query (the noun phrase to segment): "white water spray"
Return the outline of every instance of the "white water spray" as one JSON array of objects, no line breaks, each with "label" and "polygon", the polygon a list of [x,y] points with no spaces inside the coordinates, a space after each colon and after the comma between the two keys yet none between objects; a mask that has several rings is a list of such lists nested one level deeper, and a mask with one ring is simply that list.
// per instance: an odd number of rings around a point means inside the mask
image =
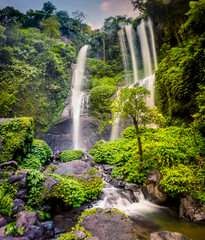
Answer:
[{"label": "white water spray", "polygon": [[85,78],[84,74],[85,68],[86,59],[88,48],[90,46],[86,45],[80,49],[77,60],[77,65],[73,74],[73,78],[72,85],[73,83],[72,95],[72,99],[73,119],[73,148],[74,150],[78,150],[80,147],[80,138],[81,140],[80,133],[80,114],[82,95],[82,91],[81,93],[84,78]]},{"label": "white water spray", "polygon": [[133,73],[134,77],[134,82],[135,84],[138,80],[138,76],[137,63],[136,53],[135,42],[135,36],[134,38],[135,34],[133,28],[131,24],[130,24],[126,26],[125,27],[127,37],[130,50],[131,54],[132,64]]}]

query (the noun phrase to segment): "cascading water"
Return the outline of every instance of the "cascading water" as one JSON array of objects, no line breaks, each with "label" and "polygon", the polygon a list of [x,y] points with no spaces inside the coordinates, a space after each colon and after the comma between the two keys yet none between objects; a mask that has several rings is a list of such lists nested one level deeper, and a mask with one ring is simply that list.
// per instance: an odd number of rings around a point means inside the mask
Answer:
[{"label": "cascading water", "polygon": [[76,150],[80,149],[80,138],[81,140],[80,133],[80,113],[82,97],[82,89],[83,81],[85,77],[84,75],[86,59],[88,49],[89,45],[84,45],[80,50],[77,60],[77,65],[73,74],[72,83],[73,86],[72,91],[72,100],[73,120],[73,149]]},{"label": "cascading water", "polygon": [[131,54],[132,64],[133,73],[134,77],[134,82],[135,84],[138,80],[138,76],[137,61],[136,53],[135,40],[135,36],[133,28],[131,24],[130,24],[126,26],[125,27],[127,37],[130,50]]},{"label": "cascading water", "polygon": [[144,72],[144,78],[145,78],[152,75],[152,68],[150,52],[148,44],[147,35],[146,36],[145,25],[144,21],[142,18],[140,25],[138,27],[138,31],[140,40],[142,55],[143,64]]},{"label": "cascading water", "polygon": [[125,78],[126,82],[125,80],[126,84],[129,84],[130,81],[128,77],[129,65],[128,56],[126,44],[124,29],[124,27],[122,27],[118,32],[119,42],[120,40],[120,45],[122,53],[124,68],[126,77]]},{"label": "cascading water", "polygon": [[151,39],[151,44],[153,57],[154,63],[154,69],[156,70],[158,66],[157,59],[156,49],[154,37],[153,28],[152,23],[150,18],[149,17],[147,24],[149,31]]}]

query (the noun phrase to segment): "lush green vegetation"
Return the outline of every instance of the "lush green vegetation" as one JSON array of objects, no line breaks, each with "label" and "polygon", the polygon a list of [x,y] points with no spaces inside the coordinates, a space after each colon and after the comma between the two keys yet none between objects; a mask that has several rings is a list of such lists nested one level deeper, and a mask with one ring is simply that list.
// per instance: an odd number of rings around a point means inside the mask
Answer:
[{"label": "lush green vegetation", "polygon": [[2,154],[0,160],[0,162],[6,162],[11,160],[15,160],[20,163],[23,157],[27,154],[31,147],[33,139],[34,133],[34,128],[33,119],[31,118],[17,118],[1,124],[0,125],[0,133],[1,137],[0,141],[1,141],[3,145]]},{"label": "lush green vegetation", "polygon": [[64,162],[68,162],[73,160],[80,159],[84,154],[85,153],[81,150],[74,150],[72,151],[67,150],[63,151],[60,155],[60,160]]},{"label": "lush green vegetation", "polygon": [[165,191],[166,191],[172,196],[178,196],[184,193],[191,193],[204,201],[204,178],[205,164],[204,160],[205,154],[205,144],[203,136],[200,135],[200,133],[196,133],[190,128],[171,127],[167,128],[155,128],[155,129],[143,127],[140,128],[140,133],[142,144],[142,149],[144,158],[142,164],[140,162],[137,137],[136,132],[134,127],[128,127],[123,133],[123,137],[112,142],[103,143],[102,141],[97,143],[90,152],[99,163],[106,163],[117,166],[112,173],[113,177],[121,176],[125,176],[127,181],[142,184],[150,171],[154,168],[159,168],[164,177],[161,183]]}]

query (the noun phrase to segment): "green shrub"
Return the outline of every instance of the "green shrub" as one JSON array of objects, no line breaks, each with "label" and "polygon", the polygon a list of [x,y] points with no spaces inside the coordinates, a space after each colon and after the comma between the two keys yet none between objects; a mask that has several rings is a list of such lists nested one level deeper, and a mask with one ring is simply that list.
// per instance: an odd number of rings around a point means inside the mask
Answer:
[{"label": "green shrub", "polygon": [[84,154],[85,153],[81,150],[77,150],[69,151],[71,150],[67,150],[63,151],[60,155],[60,160],[64,162],[68,162],[73,160],[80,159]]},{"label": "green shrub", "polygon": [[42,165],[40,160],[36,155],[28,154],[27,154],[26,158],[22,159],[24,160],[22,161],[20,166],[25,169],[37,169],[41,167]]},{"label": "green shrub", "polygon": [[64,204],[76,207],[80,206],[85,202],[90,201],[97,198],[97,197],[102,191],[103,180],[98,177],[94,177],[90,180],[81,179],[77,179],[72,176],[66,176],[66,177],[55,174],[50,174],[48,175],[58,180],[60,183],[55,186],[54,185],[53,191],[50,195],[49,197],[53,198],[53,197],[63,201],[65,203]]},{"label": "green shrub", "polygon": [[179,164],[179,165],[171,167],[171,169],[169,168],[164,168],[161,172],[163,176],[163,178],[160,183],[160,184],[163,188],[165,192],[167,192],[170,196],[174,197],[180,194],[183,194],[190,193],[194,184],[195,180],[194,179],[194,170],[189,167],[182,164]]},{"label": "green shrub", "polygon": [[42,140],[34,139],[32,146],[32,147],[29,152],[30,152],[31,155],[35,156],[40,160],[41,164],[43,164],[49,159],[50,159],[52,152],[50,148],[46,142]]},{"label": "green shrub", "polygon": [[130,127],[128,127],[123,131],[122,136],[123,138],[127,138],[127,139],[131,140],[137,137],[136,135],[136,131],[134,126]]},{"label": "green shrub", "polygon": [[105,86],[101,86],[95,87],[91,90],[89,100],[89,105],[91,110],[96,112],[103,113],[107,111],[110,111],[110,107],[113,100],[112,101],[111,96],[115,93],[116,87],[112,86],[104,85]]},{"label": "green shrub", "polygon": [[16,118],[14,119],[9,121],[5,123],[0,123],[0,130],[1,140],[3,144],[3,148],[2,155],[0,161],[0,162],[4,162],[12,160],[16,160],[20,163],[22,159],[28,152],[31,147],[33,139],[34,132],[34,128],[33,119],[31,118]]}]

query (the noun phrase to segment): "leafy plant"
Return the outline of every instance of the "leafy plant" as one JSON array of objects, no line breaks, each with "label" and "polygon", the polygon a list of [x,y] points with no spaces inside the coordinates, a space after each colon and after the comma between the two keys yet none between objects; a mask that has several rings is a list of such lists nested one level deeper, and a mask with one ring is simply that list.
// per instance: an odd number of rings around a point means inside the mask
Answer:
[{"label": "leafy plant", "polygon": [[80,159],[84,154],[85,153],[81,150],[75,150],[69,151],[71,150],[67,150],[63,151],[60,155],[60,160],[64,162],[68,162],[73,160]]},{"label": "leafy plant", "polygon": [[13,222],[6,225],[5,233],[5,237],[6,236],[10,234],[13,233],[16,238],[19,234],[23,234],[23,233],[25,229],[25,228],[24,226],[20,228],[17,229],[16,226],[16,222]]}]

